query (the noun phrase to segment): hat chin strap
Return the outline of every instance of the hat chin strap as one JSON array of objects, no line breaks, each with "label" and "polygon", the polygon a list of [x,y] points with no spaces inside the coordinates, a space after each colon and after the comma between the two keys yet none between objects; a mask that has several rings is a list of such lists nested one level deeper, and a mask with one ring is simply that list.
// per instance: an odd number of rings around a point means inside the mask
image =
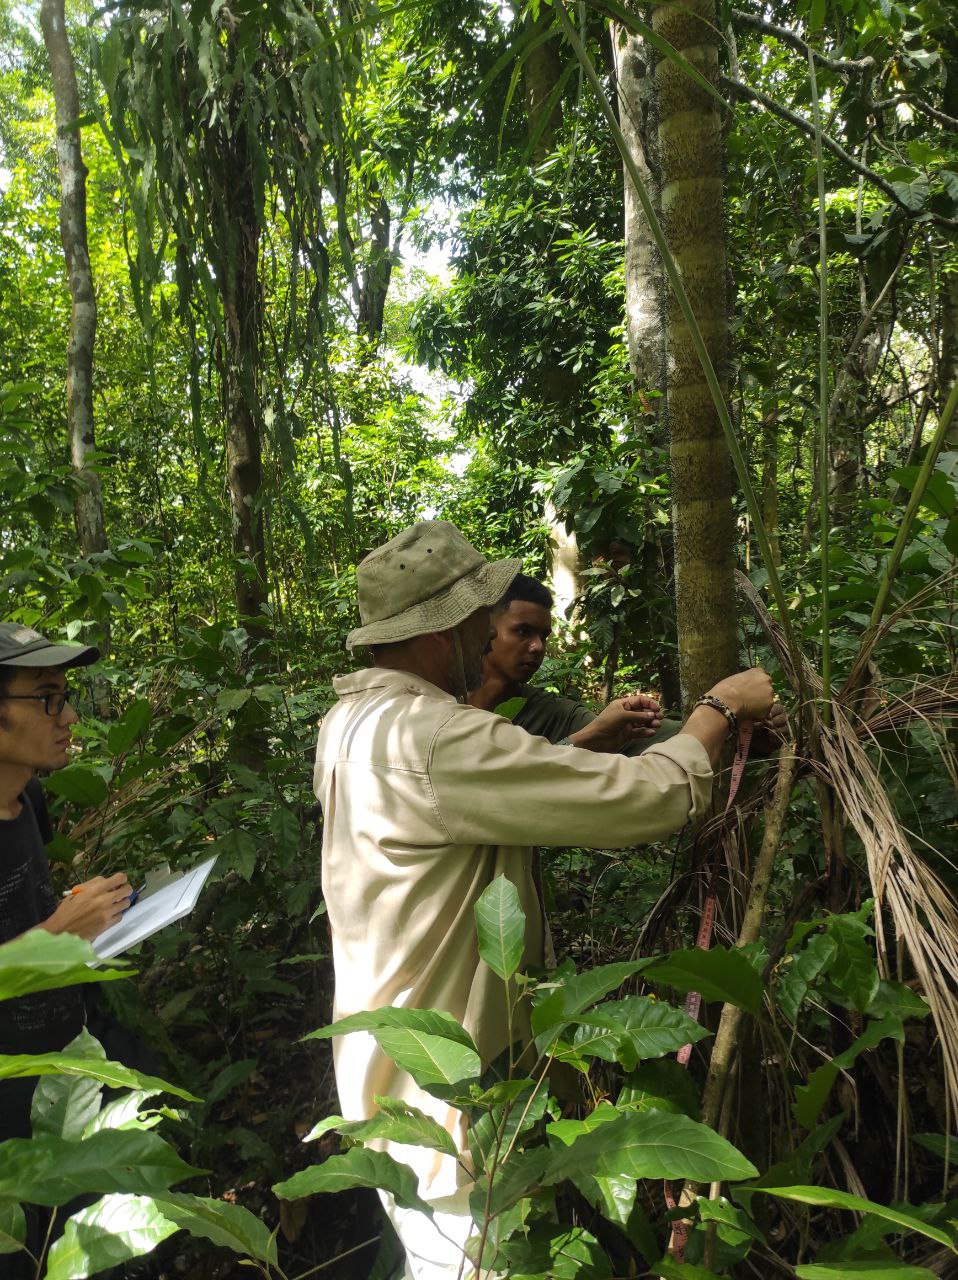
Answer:
[{"label": "hat chin strap", "polygon": [[452,674],[454,686],[453,692],[458,703],[466,703],[469,691],[466,684],[464,665],[461,642],[458,627],[452,629],[456,662],[456,667]]}]

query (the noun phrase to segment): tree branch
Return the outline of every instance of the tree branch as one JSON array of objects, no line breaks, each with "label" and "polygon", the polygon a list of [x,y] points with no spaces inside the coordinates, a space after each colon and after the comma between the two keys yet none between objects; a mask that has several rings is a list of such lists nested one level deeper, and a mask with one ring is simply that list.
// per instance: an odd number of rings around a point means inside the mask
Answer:
[{"label": "tree branch", "polygon": [[958,130],[958,118],[948,115],[929,104],[915,94],[899,94],[887,99],[870,103],[871,110],[875,111],[900,104],[905,104],[913,106],[946,128]]},{"label": "tree branch", "polygon": [[768,22],[755,15],[732,9],[730,14],[733,21],[776,38],[780,42],[790,46],[805,56],[813,56],[816,62],[828,69],[842,73],[855,73],[873,68],[877,65],[874,57],[868,56],[855,60],[833,59],[813,48],[793,31]]},{"label": "tree branch", "polygon": [[[814,129],[811,123],[805,120],[802,116],[781,104],[761,91],[741,82],[723,76],[720,81],[721,86],[731,95],[752,100],[798,129],[810,138],[814,138]],[[828,135],[822,134],[821,138],[822,146],[883,193],[911,219],[916,214],[903,202],[887,179],[860,162]],[[942,226],[958,231],[958,220],[931,213],[929,219]]]}]

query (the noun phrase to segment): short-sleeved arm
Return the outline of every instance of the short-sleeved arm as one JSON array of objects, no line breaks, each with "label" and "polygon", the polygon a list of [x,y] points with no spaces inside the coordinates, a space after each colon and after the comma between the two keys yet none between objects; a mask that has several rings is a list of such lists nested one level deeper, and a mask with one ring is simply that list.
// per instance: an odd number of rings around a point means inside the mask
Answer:
[{"label": "short-sleeved arm", "polygon": [[575,845],[588,848],[625,847],[666,837],[705,811],[711,794],[712,772],[705,747],[686,733],[649,749],[639,758],[554,746],[516,726],[480,710],[463,707],[449,717],[434,737],[429,762],[430,781],[441,820],[456,843]]}]

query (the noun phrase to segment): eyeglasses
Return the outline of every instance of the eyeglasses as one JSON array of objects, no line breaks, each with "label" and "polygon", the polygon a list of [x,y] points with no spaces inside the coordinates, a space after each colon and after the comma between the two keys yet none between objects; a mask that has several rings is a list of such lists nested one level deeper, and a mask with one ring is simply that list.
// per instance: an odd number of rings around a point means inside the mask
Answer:
[{"label": "eyeglasses", "polygon": [[0,695],[0,700],[26,700],[42,702],[47,716],[55,717],[61,714],[65,706],[74,696],[72,690],[68,689],[63,691],[44,694],[26,695]]}]

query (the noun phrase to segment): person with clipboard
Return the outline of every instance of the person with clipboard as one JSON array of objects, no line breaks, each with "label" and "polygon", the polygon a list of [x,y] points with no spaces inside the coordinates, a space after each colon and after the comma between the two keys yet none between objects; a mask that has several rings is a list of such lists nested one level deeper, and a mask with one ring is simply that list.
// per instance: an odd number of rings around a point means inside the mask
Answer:
[{"label": "person with clipboard", "polygon": [[[92,664],[100,657],[97,647],[53,643],[31,628],[10,622],[0,624],[0,945],[37,926],[55,933],[70,932],[90,941],[120,919],[133,893],[125,872],[91,878],[62,900],[53,891],[44,847],[52,835],[38,773],[62,769],[68,761],[72,727],[79,719],[70,702],[67,671]],[[58,1052],[88,1023],[84,987],[69,987],[34,993],[0,1004],[0,1054]],[[0,1081],[0,1140],[30,1136],[30,1106],[36,1078]]]}]

